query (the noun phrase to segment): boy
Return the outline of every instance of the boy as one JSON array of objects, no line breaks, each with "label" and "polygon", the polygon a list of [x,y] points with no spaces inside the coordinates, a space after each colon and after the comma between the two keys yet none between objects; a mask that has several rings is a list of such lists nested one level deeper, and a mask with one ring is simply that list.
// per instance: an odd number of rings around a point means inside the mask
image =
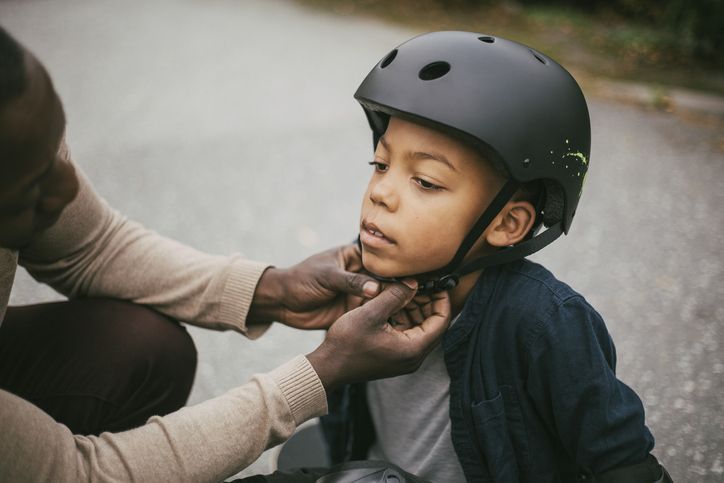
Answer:
[{"label": "boy", "polygon": [[615,377],[615,347],[599,314],[578,294],[539,265],[523,259],[569,230],[587,173],[590,144],[590,122],[585,99],[571,75],[552,60],[518,43],[467,32],[436,32],[416,37],[393,50],[370,72],[355,95],[365,111],[375,139],[374,171],[362,204],[359,239],[364,267],[383,280],[414,276],[421,287],[417,303],[389,323],[419,320],[426,311],[425,298],[449,291],[455,321],[441,342],[415,374],[354,386],[330,399],[330,414],[323,422],[334,462],[346,459],[378,459],[391,461],[407,471],[436,482],[473,481],[518,482],[638,482],[671,481],[667,474],[650,453],[655,441],[644,423],[644,410],[638,395]]}]

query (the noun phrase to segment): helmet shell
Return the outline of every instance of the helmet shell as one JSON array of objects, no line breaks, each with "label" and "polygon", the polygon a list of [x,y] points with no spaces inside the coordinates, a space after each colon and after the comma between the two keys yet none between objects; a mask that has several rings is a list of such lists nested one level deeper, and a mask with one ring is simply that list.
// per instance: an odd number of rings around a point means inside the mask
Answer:
[{"label": "helmet shell", "polygon": [[[493,155],[513,179],[522,182],[545,179],[549,198],[557,192],[563,199],[549,206],[559,205],[557,219],[562,222],[564,231],[568,231],[578,203],[587,170],[590,151],[590,119],[585,99],[578,84],[566,70],[554,61],[522,44],[497,37],[471,32],[443,31],[420,35],[402,44],[392,51],[373,68],[356,91],[355,96],[365,110],[376,140],[384,133],[390,115],[425,124],[477,145],[488,156]],[[551,183],[560,189],[551,190]]]}]

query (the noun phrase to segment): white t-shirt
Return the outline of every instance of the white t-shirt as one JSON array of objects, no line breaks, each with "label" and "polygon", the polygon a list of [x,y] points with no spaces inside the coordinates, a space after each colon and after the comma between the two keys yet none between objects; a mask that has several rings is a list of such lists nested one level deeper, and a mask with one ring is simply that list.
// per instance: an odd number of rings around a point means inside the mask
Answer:
[{"label": "white t-shirt", "polygon": [[367,400],[377,438],[367,455],[369,459],[389,461],[411,473],[433,482],[452,483],[466,481],[463,471],[453,447],[451,437],[451,423],[449,415],[449,391],[450,379],[444,362],[442,345],[438,344],[415,373],[371,382],[367,386]]}]

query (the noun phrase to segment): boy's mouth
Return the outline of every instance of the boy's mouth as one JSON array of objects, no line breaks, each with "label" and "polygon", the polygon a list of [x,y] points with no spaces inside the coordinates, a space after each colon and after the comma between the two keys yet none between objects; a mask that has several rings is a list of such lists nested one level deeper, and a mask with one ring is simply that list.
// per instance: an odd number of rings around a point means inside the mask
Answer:
[{"label": "boy's mouth", "polygon": [[381,247],[396,243],[395,241],[384,234],[376,225],[367,222],[363,220],[360,232],[360,240],[362,244],[374,247]]}]

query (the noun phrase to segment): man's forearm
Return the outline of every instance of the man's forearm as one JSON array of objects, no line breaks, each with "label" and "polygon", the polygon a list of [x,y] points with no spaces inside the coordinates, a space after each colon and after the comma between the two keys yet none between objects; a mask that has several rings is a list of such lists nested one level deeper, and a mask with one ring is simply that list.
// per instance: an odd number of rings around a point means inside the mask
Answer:
[{"label": "man's forearm", "polygon": [[78,170],[81,188],[77,198],[65,210],[56,224],[36,238],[33,243],[20,251],[20,263],[36,278],[68,296],[100,296],[122,299],[149,306],[178,320],[214,329],[245,331],[245,318],[260,275],[268,265],[254,262],[237,257],[212,256],[164,237],[122,216],[108,206],[93,189],[86,177]]},{"label": "man's forearm", "polygon": [[304,357],[299,356],[267,374],[256,375],[249,383],[231,390],[222,396],[178,411],[163,417],[154,417],[142,427],[119,433],[104,433],[97,437],[73,436],[68,429],[31,404],[14,395],[0,390],[0,425],[3,429],[3,436],[0,440],[0,481],[37,480],[69,481],[88,480],[149,481],[220,481],[249,465],[267,448],[288,438],[299,424],[310,418],[326,414],[326,395],[316,375]]},{"label": "man's forearm", "polygon": [[284,293],[284,270],[273,267],[269,267],[264,272],[258,282],[247,317],[247,325],[251,325],[264,324],[282,320],[284,311],[283,301]]}]

